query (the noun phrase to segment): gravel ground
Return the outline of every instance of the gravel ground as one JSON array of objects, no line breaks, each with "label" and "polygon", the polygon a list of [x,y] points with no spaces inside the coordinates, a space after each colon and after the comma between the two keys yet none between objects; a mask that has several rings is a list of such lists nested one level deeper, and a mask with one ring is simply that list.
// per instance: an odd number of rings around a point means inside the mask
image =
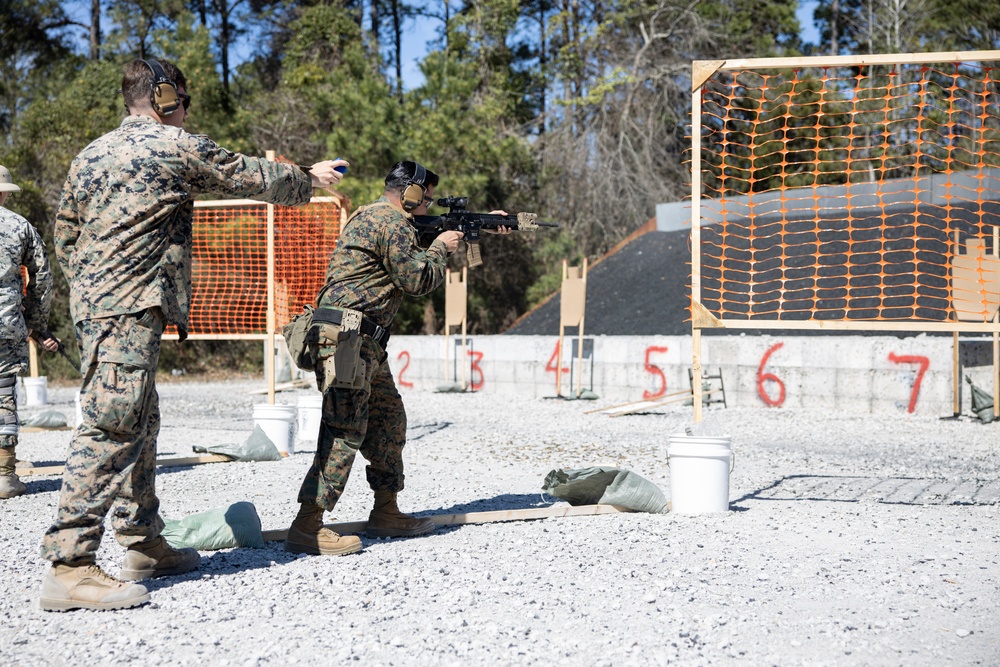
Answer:
[{"label": "gravel ground", "polygon": [[[1000,665],[1000,584],[1000,458],[996,425],[900,416],[885,418],[788,410],[718,409],[709,414],[730,435],[737,458],[731,481],[732,512],[711,515],[623,514],[449,527],[413,540],[364,540],[364,552],[339,559],[290,555],[276,542],[265,548],[203,552],[200,571],[148,583],[154,599],[139,609],[105,612],[41,612],[36,600],[46,565],[38,556],[40,537],[54,516],[59,478],[26,476],[30,495],[0,502],[0,536],[5,574],[0,580],[0,613],[7,619],[0,640],[0,665],[158,664],[183,665],[333,664],[353,660],[366,665],[710,665]],[[402,509],[424,514],[534,507],[552,502],[539,491],[548,470],[608,464],[637,472],[669,492],[669,471],[664,454],[667,436],[687,426],[691,409],[676,407],[624,418],[585,413],[603,403],[411,392],[404,395],[408,409],[407,488],[400,497]],[[286,528],[297,507],[294,498],[315,446],[299,442],[297,453],[279,462],[218,464],[160,469],[158,484],[164,516],[174,518],[243,500],[255,503],[265,528]],[[253,382],[170,383],[160,385],[162,421],[160,456],[190,456],[192,445],[243,441],[250,433]],[[70,432],[24,433],[18,454],[37,463],[63,461]],[[370,501],[361,460],[331,521],[365,520]],[[124,553],[108,531],[98,560],[109,572],[117,573]],[[51,406],[72,417],[72,389],[49,388]],[[278,401],[294,404],[303,391],[281,393]]]}]

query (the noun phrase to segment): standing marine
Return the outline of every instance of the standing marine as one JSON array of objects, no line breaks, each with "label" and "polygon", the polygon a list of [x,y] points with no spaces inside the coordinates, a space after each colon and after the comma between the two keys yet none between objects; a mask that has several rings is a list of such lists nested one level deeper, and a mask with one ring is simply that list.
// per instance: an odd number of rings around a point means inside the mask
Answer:
[{"label": "standing marine", "polygon": [[[28,338],[33,334],[42,336],[41,345],[51,351],[58,349],[58,341],[41,333],[46,330],[50,311],[52,278],[43,242],[37,230],[23,217],[4,207],[11,193],[20,191],[20,187],[14,183],[8,169],[0,165],[0,499],[12,498],[26,493],[26,486],[17,476],[15,450],[18,443],[19,427],[15,395],[17,376],[27,372],[29,359]],[[21,266],[26,267],[28,280],[26,289],[22,279]]]},{"label": "standing marine", "polygon": [[[145,586],[126,582],[187,572],[197,567],[201,558],[195,549],[172,549],[160,535],[163,526],[155,489],[155,458],[160,421],[155,379],[162,335],[167,325],[176,325],[181,340],[186,339],[191,291],[193,201],[199,192],[255,198],[276,204],[297,205],[309,202],[314,188],[338,183],[345,160],[315,163],[309,170],[227,151],[205,136],[187,133],[183,128],[191,100],[183,73],[168,61],[136,60],[125,65],[121,89],[128,114],[117,128],[94,141],[74,159],[63,189],[55,226],[56,257],[70,284],[70,308],[81,352],[81,406],[83,417],[70,442],[55,522],[44,535],[41,553],[52,564],[43,581],[40,603],[43,610],[108,609],[137,606],[150,598]],[[106,574],[94,561],[104,532],[104,520],[114,504],[111,520],[118,542],[127,549],[119,579]]]},{"label": "standing marine", "polygon": [[288,531],[285,548],[294,553],[341,555],[361,550],[361,540],[355,536],[341,536],[323,526],[323,512],[332,510],[342,495],[358,450],[367,460],[367,481],[375,496],[367,526],[367,535],[375,537],[419,536],[435,530],[435,525],[430,519],[410,517],[399,510],[396,496],[404,487],[403,451],[406,434],[406,413],[387,361],[386,347],[395,316],[405,295],[422,296],[443,283],[449,254],[454,252],[463,235],[456,231],[444,231],[426,248],[419,247],[412,216],[425,214],[440,177],[411,160],[395,164],[385,179],[384,193],[378,200],[357,210],[346,223],[331,258],[312,321],[318,337],[315,369],[319,388],[323,395],[321,424],[316,453],[298,494],[299,510]]}]

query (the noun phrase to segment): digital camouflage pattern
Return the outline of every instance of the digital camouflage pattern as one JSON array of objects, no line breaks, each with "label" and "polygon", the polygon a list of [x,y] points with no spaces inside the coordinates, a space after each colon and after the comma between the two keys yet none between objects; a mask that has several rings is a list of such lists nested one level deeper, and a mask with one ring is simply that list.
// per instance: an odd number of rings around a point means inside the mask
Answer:
[{"label": "digital camouflage pattern", "polygon": [[[297,497],[300,503],[312,502],[328,510],[333,509],[345,488],[356,454],[359,450],[369,463],[365,473],[371,489],[397,492],[403,489],[404,477],[402,456],[407,424],[405,410],[387,362],[387,354],[367,336],[360,351],[369,371],[362,389],[330,389],[323,395],[322,418],[316,454]],[[323,367],[321,362],[317,367],[317,382],[323,383]]]},{"label": "digital camouflage pattern", "polygon": [[384,196],[372,204],[359,208],[348,221],[337,243],[326,273],[327,287],[319,306],[359,310],[380,326],[389,328],[399,308],[404,295],[420,296],[433,290],[443,282],[447,265],[447,250],[443,241],[435,240],[426,250],[418,245],[416,231],[410,223],[412,216],[391,204]]},{"label": "digital camouflage pattern", "polygon": [[[27,372],[29,362],[28,329],[46,330],[50,312],[52,291],[52,276],[43,241],[35,228],[23,217],[0,206],[0,378],[22,375]],[[10,417],[17,418],[16,400],[14,394],[0,394],[0,424]],[[0,437],[0,448],[6,448],[11,455],[18,442],[18,434],[4,432]],[[27,270],[28,284],[25,290],[21,269],[23,265]]]},{"label": "digital camouflage pattern", "polygon": [[43,537],[42,556],[51,561],[74,563],[92,562],[99,547],[104,530],[104,518],[117,500],[111,521],[119,542],[125,547],[156,537],[163,528],[155,486],[156,439],[161,426],[155,377],[165,319],[158,307],[140,313],[85,320],[75,326],[81,346],[81,366],[83,377],[80,397],[83,422],[74,432],[64,472],[56,520]]},{"label": "digital camouflage pattern", "polygon": [[[345,488],[357,450],[368,460],[367,477],[371,489],[394,492],[402,491],[404,483],[402,451],[405,444],[406,414],[388,364],[386,352],[366,335],[360,353],[370,373],[362,389],[328,389],[323,396],[322,419],[316,454],[298,495],[299,503],[313,502],[327,510],[332,510]],[[386,328],[390,328],[404,295],[423,295],[443,283],[447,262],[447,250],[444,242],[435,240],[427,250],[419,247],[410,216],[382,197],[373,204],[358,209],[344,228],[327,270],[327,285],[318,306],[359,310],[369,319]],[[324,357],[333,351],[325,348],[315,368],[319,386],[323,386]]]},{"label": "digital camouflage pattern", "polygon": [[[5,208],[0,206],[0,339],[27,339],[28,328],[38,330],[47,328],[51,304],[52,276],[43,241],[35,228],[23,217]],[[25,295],[21,271],[21,266],[26,267],[29,280]]]},{"label": "digital camouflage pattern", "polygon": [[[18,339],[0,339],[0,378],[21,375],[27,371],[29,358],[28,343],[26,338]],[[4,424],[7,417],[17,418],[16,396],[12,393],[8,394],[0,394],[0,424]],[[0,434],[0,448],[8,448],[11,454],[18,443],[18,434]]]},{"label": "digital camouflage pattern", "polygon": [[196,194],[207,193],[259,199],[276,204],[289,205],[307,204],[313,192],[310,177],[297,167],[229,152],[207,137],[162,124],[144,115],[127,116],[118,128],[91,143],[74,159],[62,192],[55,228],[56,257],[71,286],[71,314],[75,323],[88,319],[138,312],[151,307],[161,307],[168,323],[176,324],[182,332],[186,332],[190,302],[193,198]]}]

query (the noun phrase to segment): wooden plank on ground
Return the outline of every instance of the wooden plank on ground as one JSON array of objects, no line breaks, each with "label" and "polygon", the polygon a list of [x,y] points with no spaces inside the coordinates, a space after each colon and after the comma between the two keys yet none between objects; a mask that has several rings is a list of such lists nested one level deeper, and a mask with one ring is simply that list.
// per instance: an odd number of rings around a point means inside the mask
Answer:
[{"label": "wooden plank on ground", "polygon": [[[276,384],[274,388],[275,391],[281,391],[293,389],[309,388],[313,386],[311,381],[306,379],[298,379],[283,383]],[[248,393],[254,395],[260,395],[269,393],[269,388],[253,390]]]},{"label": "wooden plank on ground", "polygon": [[53,427],[22,426],[18,429],[22,433],[33,433],[51,431],[64,431],[73,430],[74,427],[66,425],[67,426]]},{"label": "wooden plank on ground", "polygon": [[[420,517],[430,519],[438,526],[451,525],[462,525],[579,516],[587,516],[627,512],[628,510],[612,505],[593,505],[573,506],[565,505],[534,508],[435,515]],[[360,533],[367,529],[367,521],[357,521],[327,524],[324,526],[341,535]],[[283,541],[287,535],[287,529],[263,531],[264,541]]]},{"label": "wooden plank on ground", "polygon": [[[183,457],[158,459],[156,465],[159,467],[171,467],[188,466],[209,463],[219,463],[233,461],[231,457],[220,455],[211,454],[189,457]],[[61,475],[64,470],[64,465],[59,465],[55,466],[33,467],[22,469],[18,469],[17,473],[19,476],[32,475]]]}]

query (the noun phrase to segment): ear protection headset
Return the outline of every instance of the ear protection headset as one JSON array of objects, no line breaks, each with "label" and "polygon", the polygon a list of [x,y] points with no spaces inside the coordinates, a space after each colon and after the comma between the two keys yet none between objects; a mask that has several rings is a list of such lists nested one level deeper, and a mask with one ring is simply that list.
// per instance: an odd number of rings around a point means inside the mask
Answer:
[{"label": "ear protection headset", "polygon": [[408,212],[418,208],[423,202],[423,198],[426,192],[426,188],[423,184],[426,178],[426,171],[424,167],[418,163],[414,163],[415,167],[414,175],[409,179],[409,183],[403,191],[400,199],[403,209]]},{"label": "ear protection headset", "polygon": [[141,61],[149,68],[153,75],[153,80],[150,87],[150,102],[155,112],[162,117],[169,116],[181,106],[182,102],[177,92],[177,84],[168,78],[159,62],[155,60]]}]

